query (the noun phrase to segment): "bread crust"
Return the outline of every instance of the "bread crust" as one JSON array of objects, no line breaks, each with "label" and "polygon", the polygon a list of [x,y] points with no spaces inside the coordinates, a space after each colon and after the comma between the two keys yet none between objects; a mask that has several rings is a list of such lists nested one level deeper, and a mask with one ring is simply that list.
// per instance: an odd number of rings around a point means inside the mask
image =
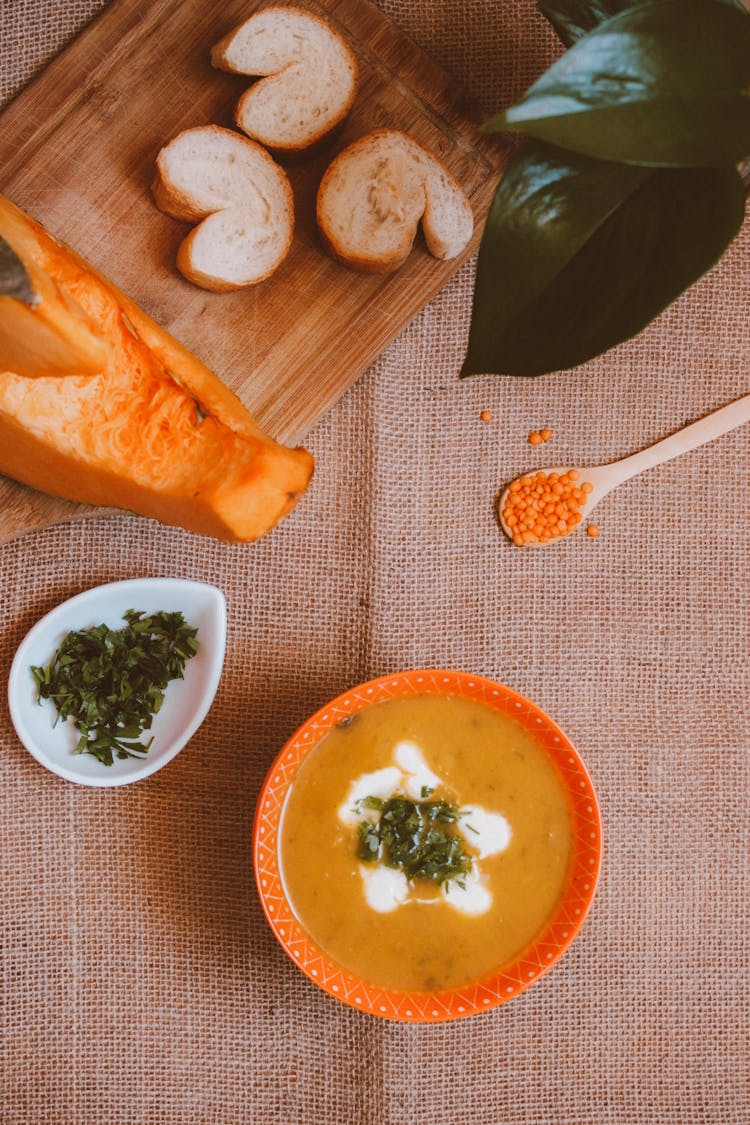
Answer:
[{"label": "bread crust", "polygon": [[205,273],[194,266],[192,254],[198,227],[183,240],[178,250],[176,260],[176,266],[186,279],[206,290],[218,293],[232,292],[242,288],[247,288],[266,280],[278,270],[290,251],[293,239],[293,229],[290,229],[285,245],[274,265],[251,280],[241,284],[222,280],[210,274]]},{"label": "bread crust", "polygon": [[304,144],[283,143],[266,133],[262,133],[256,129],[253,133],[248,131],[246,120],[248,106],[252,104],[253,97],[267,82],[276,81],[276,74],[260,79],[241,96],[237,103],[233,117],[234,122],[245,134],[280,156],[309,155],[311,151],[319,147],[340,127],[350,112],[358,92],[358,85],[355,85],[346,101],[328,125],[308,134]]},{"label": "bread crust", "polygon": [[308,154],[310,150],[321,146],[321,142],[340,126],[351,110],[359,89],[359,67],[355,53],[340,33],[325,20],[312,12],[289,5],[278,5],[254,14],[223,37],[211,50],[211,65],[232,73],[253,75],[230,60],[229,53],[234,40],[245,27],[260,16],[272,13],[300,17],[324,30],[327,36],[336,42],[341,52],[341,58],[346,68],[346,78],[349,91],[336,112],[320,128],[308,130],[304,140],[297,143],[285,141],[272,133],[251,125],[248,121],[249,112],[262,94],[279,86],[279,96],[283,97],[283,73],[286,68],[299,60],[292,59],[288,65],[262,75],[240,96],[234,111],[234,122],[248,136],[256,140],[281,157]]},{"label": "bread crust", "polygon": [[328,255],[343,265],[359,272],[377,275],[384,275],[394,272],[404,264],[413,246],[413,240],[408,239],[400,251],[389,256],[376,260],[370,257],[354,254],[344,254],[322,224],[318,220],[318,230],[321,242]]},{"label": "bread crust", "polygon": [[455,193],[456,208],[460,210],[460,218],[468,228],[458,254],[469,238],[474,225],[469,201],[462,188],[437,156],[403,131],[383,128],[374,130],[357,139],[339,153],[327,168],[321,180],[316,199],[316,219],[322,246],[335,260],[359,272],[385,274],[395,271],[403,265],[412,249],[419,223],[423,225],[430,252],[438,258],[453,257],[455,253],[441,253],[437,238],[431,229],[428,216],[430,190],[425,187],[425,206],[412,224],[405,220],[399,230],[400,237],[385,251],[377,253],[363,246],[361,251],[352,245],[351,232],[349,232],[349,244],[345,246],[332,228],[328,213],[328,195],[343,166],[365,150],[384,142],[390,146],[396,141],[400,143],[408,159],[409,153],[421,153],[435,173],[440,175]]},{"label": "bread crust", "polygon": [[[247,137],[216,125],[205,125],[184,130],[171,140],[158,154],[152,192],[157,207],[177,220],[200,224],[188,234],[179,247],[176,260],[177,267],[186,279],[202,288],[215,292],[227,292],[259,283],[271,276],[286,258],[292,245],[294,229],[294,200],[292,188],[287,175],[262,145]],[[198,269],[194,259],[195,245],[204,220],[215,214],[241,204],[239,200],[228,204],[226,208],[208,209],[197,201],[193,193],[173,182],[169,172],[170,148],[186,138],[231,138],[231,144],[240,144],[256,160],[261,162],[272,175],[279,193],[278,210],[285,220],[284,240],[269,268],[255,273],[247,281],[239,282]]]}]

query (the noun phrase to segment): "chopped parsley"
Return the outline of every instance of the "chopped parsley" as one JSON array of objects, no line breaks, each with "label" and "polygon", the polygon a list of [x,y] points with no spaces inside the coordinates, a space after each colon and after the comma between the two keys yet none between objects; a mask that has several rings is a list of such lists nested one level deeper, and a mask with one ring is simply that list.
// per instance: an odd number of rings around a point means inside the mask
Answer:
[{"label": "chopped parsley", "polygon": [[471,869],[472,860],[465,847],[465,841],[457,829],[457,822],[461,814],[457,806],[441,800],[413,801],[402,795],[396,794],[388,799],[367,797],[358,802],[359,810],[379,813],[377,819],[366,818],[358,825],[357,857],[365,863],[381,862],[390,867],[401,869],[409,880],[426,879],[440,885],[452,879],[462,881]]},{"label": "chopped parsley", "polygon": [[112,766],[114,758],[143,757],[154,739],[140,742],[140,735],[150,728],[154,715],[160,710],[168,682],[183,677],[185,664],[198,650],[197,629],[188,625],[181,612],[158,612],[146,616],[144,611],[128,610],[123,616],[128,625],[115,631],[104,624],[67,634],[48,666],[30,668],[38,686],[38,700],[51,699],[57,711],[56,720],[72,718],[81,734],[74,753],[90,753],[106,766]]}]

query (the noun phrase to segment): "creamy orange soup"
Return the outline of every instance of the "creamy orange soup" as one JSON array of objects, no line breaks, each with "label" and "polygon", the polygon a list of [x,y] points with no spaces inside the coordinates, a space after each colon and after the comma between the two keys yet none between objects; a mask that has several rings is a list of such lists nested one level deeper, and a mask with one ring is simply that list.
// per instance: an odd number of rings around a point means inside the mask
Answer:
[{"label": "creamy orange soup", "polygon": [[[466,985],[479,980],[513,960],[538,936],[563,892],[571,855],[570,809],[562,781],[541,746],[521,726],[484,704],[452,696],[425,695],[382,702],[359,713],[353,720],[330,731],[304,761],[288,793],[280,830],[280,864],[287,895],[295,914],[310,936],[336,963],[372,985],[401,990],[432,991]],[[396,792],[421,787],[414,799],[445,800],[474,811],[464,812],[456,823],[473,863],[470,910],[457,889],[458,906],[441,888],[421,877],[408,882],[389,868],[382,877],[387,899],[398,879],[402,901],[383,903],[371,875],[386,864],[363,863],[358,857],[358,826],[342,821],[342,810],[362,809],[355,800],[378,780],[384,797],[392,771],[401,772]],[[487,823],[501,828],[487,854],[480,857],[477,828]],[[419,762],[420,757],[433,782],[422,788],[423,774],[398,764]]]}]

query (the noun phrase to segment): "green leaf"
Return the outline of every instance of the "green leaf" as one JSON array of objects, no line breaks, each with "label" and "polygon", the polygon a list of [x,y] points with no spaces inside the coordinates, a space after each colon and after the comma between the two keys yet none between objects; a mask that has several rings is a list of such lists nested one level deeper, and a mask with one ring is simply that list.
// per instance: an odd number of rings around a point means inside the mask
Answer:
[{"label": "green leaf", "polygon": [[[624,11],[654,3],[654,0],[539,0],[537,6],[543,16],[550,22],[563,44],[570,46],[580,38],[591,31],[600,24]],[[746,14],[747,10],[741,0],[720,0]]]},{"label": "green leaf", "polygon": [[744,188],[735,169],[647,169],[601,162],[536,143],[528,143],[512,159],[493,202],[481,245],[468,350],[461,374],[489,372],[531,376],[579,365],[637,333],[718,259],[739,228],[744,214]]},{"label": "green leaf", "polygon": [[652,3],[654,0],[538,0],[537,6],[539,10],[552,26],[563,44],[568,47],[602,23],[626,10]]},{"label": "green leaf", "polygon": [[519,131],[569,150],[602,159],[651,166],[693,167],[732,164],[750,154],[750,19],[723,0],[663,0],[622,12],[583,37],[534,84],[520,102],[484,125],[486,131]]}]

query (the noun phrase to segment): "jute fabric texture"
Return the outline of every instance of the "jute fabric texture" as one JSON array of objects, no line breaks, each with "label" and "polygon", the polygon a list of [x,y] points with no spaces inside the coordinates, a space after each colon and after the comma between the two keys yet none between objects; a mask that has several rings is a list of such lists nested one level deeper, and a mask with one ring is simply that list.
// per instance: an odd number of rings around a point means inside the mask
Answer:
[{"label": "jute fabric texture", "polygon": [[[473,266],[466,267],[308,437],[318,468],[310,493],[276,532],[255,547],[226,546],[133,518],[96,519],[32,535],[2,548],[2,675],[27,628],[60,600],[98,583],[140,575],[179,575],[217,583],[228,597],[229,637],[226,667],[214,709],[188,748],[161,773],[131,787],[106,791],[78,788],[45,772],[16,741],[4,703],[0,715],[0,814],[2,913],[0,1119],[8,1125],[226,1125],[267,1122],[317,1125],[748,1125],[748,1053],[749,548],[748,429],[633,481],[609,497],[597,514],[601,538],[577,536],[555,549],[522,552],[505,543],[492,514],[500,485],[530,466],[607,461],[635,450],[750,389],[748,230],[718,267],[638,339],[576,371],[525,381],[503,377],[456,379],[470,317]],[[496,677],[537,701],[567,730],[589,766],[601,799],[605,834],[604,873],[591,917],[564,961],[522,997],[488,1014],[450,1025],[419,1027],[382,1023],[333,1002],[294,970],[264,923],[251,875],[250,830],[255,798],[273,756],[302,719],[333,695],[372,675],[419,665],[463,668]],[[554,58],[555,41],[529,0],[382,0],[382,8],[492,111],[516,97]],[[101,6],[100,0],[2,0],[0,95],[9,99]],[[534,451],[525,436],[542,425],[554,429],[553,443]]]}]

